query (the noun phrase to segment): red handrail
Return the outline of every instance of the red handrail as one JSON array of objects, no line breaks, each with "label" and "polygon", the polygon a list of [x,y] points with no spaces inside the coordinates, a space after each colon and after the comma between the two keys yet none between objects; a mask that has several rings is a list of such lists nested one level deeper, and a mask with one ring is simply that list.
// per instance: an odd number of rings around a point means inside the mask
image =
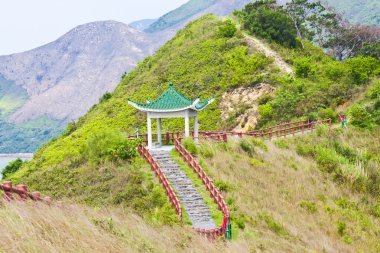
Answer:
[{"label": "red handrail", "polygon": [[218,205],[218,209],[222,211],[223,215],[223,219],[222,224],[218,227],[214,229],[204,229],[194,228],[197,232],[206,236],[212,239],[216,238],[217,236],[221,236],[225,234],[229,221],[229,210],[223,197],[217,188],[214,184],[213,181],[207,174],[202,167],[191,154],[182,144],[180,138],[175,139],[175,147],[177,151],[183,158],[193,170],[201,179],[206,188],[210,193],[210,195]]},{"label": "red handrail", "polygon": [[168,180],[164,173],[156,161],[151,154],[148,149],[141,145],[138,147],[138,151],[141,156],[143,156],[150,165],[153,172],[154,170],[157,177],[158,177],[159,181],[163,186],[167,195],[168,195],[169,199],[169,200],[175,208],[180,222],[182,222],[182,209],[180,203],[180,202]]},{"label": "red handrail", "polygon": [[[199,139],[211,140],[219,142],[227,142],[228,136],[237,136],[241,138],[244,136],[252,136],[256,138],[266,138],[270,140],[274,138],[286,137],[288,135],[292,135],[309,130],[313,131],[316,124],[324,124],[328,123],[331,128],[332,119],[324,119],[326,120],[306,121],[299,121],[279,124],[271,127],[262,129],[245,132],[231,131],[220,130],[204,131],[199,131]],[[168,144],[172,142],[174,143],[176,139],[180,137],[184,138],[184,131],[177,131],[175,132],[166,132],[162,134],[162,139]],[[147,134],[140,134],[138,138],[142,138],[144,143],[147,144]],[[156,134],[152,134],[153,142],[158,139]],[[128,139],[136,139],[136,136],[129,136]],[[191,135],[193,139],[194,137],[193,131]]]},{"label": "red handrail", "polygon": [[29,193],[28,191],[28,187],[27,186],[22,184],[18,185],[15,187],[12,186],[12,182],[10,181],[4,181],[0,186],[0,190],[4,191],[4,199],[8,201],[12,200],[14,199],[13,194],[14,193],[18,195],[20,200],[26,201],[26,200],[30,199],[34,201],[40,201],[44,202],[50,205],[52,201],[50,197],[47,196],[43,197],[41,196],[40,192],[37,191]]}]

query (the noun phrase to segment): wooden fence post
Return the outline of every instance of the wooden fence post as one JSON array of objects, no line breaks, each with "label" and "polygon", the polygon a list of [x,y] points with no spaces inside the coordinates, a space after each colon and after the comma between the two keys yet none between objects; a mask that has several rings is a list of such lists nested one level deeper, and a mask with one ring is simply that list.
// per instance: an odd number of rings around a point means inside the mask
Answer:
[{"label": "wooden fence post", "polygon": [[27,186],[22,184],[18,185],[16,187],[17,190],[22,191],[18,193],[21,200],[27,200],[28,196],[27,190]]},{"label": "wooden fence post", "polygon": [[4,188],[4,199],[9,201],[13,199],[12,192],[12,182],[10,181],[6,181],[2,184]]}]

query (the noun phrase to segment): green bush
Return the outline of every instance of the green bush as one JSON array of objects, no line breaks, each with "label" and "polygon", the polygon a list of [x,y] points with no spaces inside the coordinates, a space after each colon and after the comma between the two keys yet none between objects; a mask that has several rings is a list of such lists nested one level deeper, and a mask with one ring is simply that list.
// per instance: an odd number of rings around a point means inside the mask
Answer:
[{"label": "green bush", "polygon": [[2,173],[2,178],[5,179],[9,176],[13,174],[17,171],[18,171],[21,166],[22,166],[23,162],[23,160],[19,158],[17,158],[17,159],[11,162],[2,170],[1,175]]},{"label": "green bush", "polygon": [[300,204],[300,206],[310,213],[314,213],[317,212],[317,207],[315,203],[311,201],[302,201]]},{"label": "green bush", "polygon": [[240,146],[243,151],[244,151],[251,156],[252,156],[254,152],[254,148],[252,143],[247,139],[241,139],[239,143]]},{"label": "green bush", "polygon": [[333,109],[329,108],[320,108],[318,111],[318,117],[321,119],[331,119],[333,123],[337,121],[337,117],[335,111]]},{"label": "green bush", "polygon": [[380,67],[379,62],[377,59],[370,57],[364,57],[360,56],[355,58],[349,59],[346,61],[346,65],[349,67],[350,73],[354,83],[359,85],[367,83],[373,75],[377,72]]},{"label": "green bush", "polygon": [[235,34],[237,30],[236,26],[233,24],[231,20],[225,20],[219,27],[217,33],[218,36],[228,38],[232,38]]},{"label": "green bush", "polygon": [[303,57],[305,58],[296,59],[295,62],[295,68],[296,66],[295,72],[297,77],[305,78],[309,77],[312,73],[313,66],[310,57]]},{"label": "green bush", "polygon": [[182,143],[187,150],[188,151],[194,156],[196,156],[198,153],[198,148],[196,144],[192,138],[186,138],[182,140]]},{"label": "green bush", "polygon": [[329,172],[331,172],[336,171],[339,165],[342,164],[347,163],[346,159],[338,154],[335,150],[329,148],[325,148],[319,145],[315,149],[315,156],[318,163],[321,167]]},{"label": "green bush", "polygon": [[368,97],[372,99],[380,98],[380,81],[377,81],[372,87],[368,89],[366,96],[367,94],[367,98]]},{"label": "green bush", "polygon": [[251,33],[266,39],[270,41],[274,41],[286,47],[293,48],[297,47],[297,32],[290,17],[288,17],[278,5],[276,8],[272,1],[256,1],[255,3],[251,3],[246,6],[239,15],[239,16],[243,17],[243,26]]},{"label": "green bush", "polygon": [[371,128],[373,122],[371,114],[366,111],[366,109],[361,106],[357,104],[355,104],[349,109],[350,123],[351,125],[357,126],[361,128]]},{"label": "green bush", "polygon": [[106,94],[105,92],[99,100],[99,103],[102,103],[108,100],[112,97],[112,93],[108,92],[106,92]]},{"label": "green bush", "polygon": [[379,218],[380,218],[380,204],[378,204],[374,205],[371,209],[371,214],[376,217]]},{"label": "green bush", "polygon": [[268,228],[278,235],[281,236],[286,237],[290,234],[289,233],[281,224],[277,223],[271,215],[265,212],[262,212],[258,213],[258,218],[266,222]]},{"label": "green bush", "polygon": [[118,161],[121,160],[130,160],[138,155],[137,151],[137,147],[141,144],[141,140],[129,140],[119,132],[110,130],[106,130],[93,133],[87,140],[86,152],[88,159],[92,162],[99,163],[106,160]]},{"label": "green bush", "polygon": [[212,158],[216,153],[216,151],[212,144],[212,143],[205,141],[204,143],[203,141],[199,147],[199,152],[203,157],[208,158]]}]

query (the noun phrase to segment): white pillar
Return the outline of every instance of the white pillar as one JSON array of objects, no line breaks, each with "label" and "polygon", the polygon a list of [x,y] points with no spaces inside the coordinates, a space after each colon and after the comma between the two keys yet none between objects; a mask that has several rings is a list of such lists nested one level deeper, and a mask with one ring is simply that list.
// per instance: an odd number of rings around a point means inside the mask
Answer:
[{"label": "white pillar", "polygon": [[189,118],[188,114],[186,114],[185,119],[185,137],[189,137],[190,136],[189,125]]},{"label": "white pillar", "polygon": [[197,144],[199,140],[199,126],[198,119],[197,115],[195,116],[194,117],[194,139]]},{"label": "white pillar", "polygon": [[161,128],[162,130],[161,122],[161,118],[157,118],[157,139],[160,146],[162,146],[162,139]]},{"label": "white pillar", "polygon": [[152,147],[152,134],[151,119],[149,113],[147,113],[147,126],[148,142],[148,148],[151,149]]}]

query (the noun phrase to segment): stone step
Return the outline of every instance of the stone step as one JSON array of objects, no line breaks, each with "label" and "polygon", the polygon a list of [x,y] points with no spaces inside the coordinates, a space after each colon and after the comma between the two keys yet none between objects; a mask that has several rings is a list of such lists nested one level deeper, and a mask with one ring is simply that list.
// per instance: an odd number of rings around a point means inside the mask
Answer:
[{"label": "stone step", "polygon": [[212,218],[210,214],[209,210],[203,199],[191,181],[186,174],[170,155],[170,151],[156,151],[151,153],[159,164],[168,179],[177,193],[180,200],[190,220],[195,228],[216,228],[215,223]]}]

